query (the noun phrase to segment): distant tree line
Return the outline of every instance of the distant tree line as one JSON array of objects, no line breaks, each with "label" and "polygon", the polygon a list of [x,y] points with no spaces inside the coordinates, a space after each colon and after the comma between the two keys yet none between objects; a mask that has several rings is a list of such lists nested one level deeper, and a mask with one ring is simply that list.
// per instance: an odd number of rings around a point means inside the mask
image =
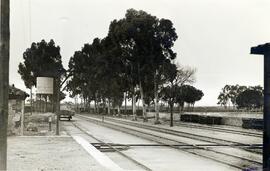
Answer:
[{"label": "distant tree line", "polygon": [[218,104],[225,107],[226,108],[232,106],[233,108],[242,109],[252,110],[253,109],[258,109],[262,108],[263,104],[263,88],[260,86],[248,86],[250,87],[245,86],[241,86],[237,84],[238,85],[225,85],[220,93],[218,97]]}]

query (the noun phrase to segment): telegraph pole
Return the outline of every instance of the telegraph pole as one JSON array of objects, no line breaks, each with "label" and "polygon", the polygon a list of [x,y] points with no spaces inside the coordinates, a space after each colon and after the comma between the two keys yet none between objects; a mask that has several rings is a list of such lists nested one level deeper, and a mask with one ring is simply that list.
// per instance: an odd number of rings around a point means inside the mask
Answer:
[{"label": "telegraph pole", "polygon": [[9,8],[9,4],[10,6],[9,0],[0,0],[0,54],[0,170],[7,170],[7,133],[8,111],[8,98],[9,92],[8,94],[9,88],[9,43],[10,39],[9,18],[10,13]]},{"label": "telegraph pole", "polygon": [[268,171],[270,168],[270,43],[266,43],[266,44],[256,46],[251,48],[251,54],[264,55],[264,116],[263,114],[264,120],[263,139],[263,170]]},{"label": "telegraph pole", "polygon": [[60,133],[60,122],[59,124],[60,118],[59,112],[60,110],[60,77],[58,76],[54,78],[54,91],[53,89],[54,93],[54,112],[56,115],[56,135],[59,135]]},{"label": "telegraph pole", "polygon": [[57,103],[56,108],[57,117],[56,128],[56,135],[59,135],[60,133],[59,134],[60,130],[60,79],[59,76],[57,79],[57,83],[56,88],[57,86],[56,92],[57,90],[56,95],[56,99]]}]

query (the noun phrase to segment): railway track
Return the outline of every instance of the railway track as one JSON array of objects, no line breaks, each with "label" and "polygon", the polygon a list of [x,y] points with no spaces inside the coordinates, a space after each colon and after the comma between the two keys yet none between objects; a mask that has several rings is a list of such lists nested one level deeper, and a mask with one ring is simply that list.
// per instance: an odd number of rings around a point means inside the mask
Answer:
[{"label": "railway track", "polygon": [[117,148],[114,144],[108,143],[105,142],[96,137],[89,133],[86,129],[81,126],[80,126],[77,124],[72,122],[72,126],[73,125],[77,128],[82,132],[88,136],[94,139],[98,142],[100,143],[93,143],[96,144],[102,144],[103,148],[105,146],[106,148],[106,146],[113,151],[118,153],[120,155],[132,162],[134,163],[141,168],[146,171],[151,171],[153,170],[143,164],[139,162],[131,157],[127,155]]},{"label": "railway track", "polygon": [[[229,133],[233,134],[249,136],[262,138],[263,137],[263,133],[259,132],[255,132],[247,131],[238,130],[231,128],[224,128],[216,126],[201,125],[197,124],[183,122],[179,123],[179,121],[173,121],[175,122],[174,125],[177,126],[185,127],[190,128],[202,129],[207,130],[221,132],[225,133]],[[170,121],[168,120],[164,121],[167,123]]]},{"label": "railway track", "polygon": [[[160,132],[172,135],[188,138],[201,141],[218,144],[230,146],[237,146],[237,147],[249,152],[261,154],[261,152],[258,152],[257,149],[261,147],[263,146],[260,144],[245,144],[233,141],[226,140],[224,139],[214,138],[212,137],[195,134],[193,134],[177,130],[175,130],[163,128],[157,127],[159,126],[148,125],[136,122],[120,120],[109,117],[106,117],[106,121],[107,120],[123,124],[127,124],[138,127]],[[82,116],[84,115],[79,115]]]},{"label": "railway track", "polygon": [[199,125],[189,124],[181,122],[181,125],[180,123],[176,123],[175,125],[183,127],[191,128],[195,128],[208,130],[222,132],[236,134],[240,135],[244,135],[249,136],[262,138],[263,136],[263,134],[262,133],[258,133],[246,131],[242,131],[233,129],[225,128],[216,127],[203,125]]},{"label": "railway track", "polygon": [[[106,121],[101,121],[100,119],[92,118],[80,115],[76,115],[85,120],[93,122],[97,124],[101,125],[120,131],[134,135],[143,138],[147,139],[160,144],[167,145],[167,146],[178,150],[187,152],[196,155],[204,157],[230,166],[239,169],[245,169],[251,167],[256,167],[260,168],[263,162],[259,161],[250,159],[239,156],[232,154],[221,152],[211,148],[211,146],[218,145],[222,145],[215,143],[211,142],[208,147],[207,145],[202,146],[194,144],[195,145],[188,144],[171,138],[167,138],[153,133],[154,132],[149,132],[149,128],[152,131],[172,134],[175,136],[184,136],[174,133],[170,132],[167,130],[161,131],[161,129],[155,129],[157,128],[152,129],[152,127],[143,125],[136,125],[136,123],[126,122],[121,121],[116,123],[115,120],[109,120],[109,118],[106,118]],[[228,147],[234,144],[223,144]],[[189,148],[181,148],[184,146],[189,146]],[[204,140],[210,141],[204,137]],[[177,146],[173,144],[179,144]],[[242,145],[238,144],[238,147]],[[148,131],[143,131],[143,129]],[[224,140],[221,141],[224,143]]]}]

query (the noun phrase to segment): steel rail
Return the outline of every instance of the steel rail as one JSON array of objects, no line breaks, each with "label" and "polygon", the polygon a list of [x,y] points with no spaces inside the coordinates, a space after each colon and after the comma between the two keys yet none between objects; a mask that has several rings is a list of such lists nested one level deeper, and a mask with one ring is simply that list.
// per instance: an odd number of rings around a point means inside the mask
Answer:
[{"label": "steel rail", "polygon": [[231,129],[224,128],[214,127],[199,125],[192,125],[185,123],[182,122],[181,124],[179,123],[175,124],[178,126],[186,127],[191,128],[199,128],[197,129],[201,128],[202,129],[215,131],[229,133],[237,134],[242,135],[257,137],[262,138],[263,134],[261,133],[257,133],[253,132],[243,131]]},{"label": "steel rail", "polygon": [[[190,147],[188,146],[197,147],[236,147],[241,146],[243,145],[235,144],[230,145],[224,144],[183,144],[185,145],[181,144],[122,144],[110,143],[106,143],[109,144],[112,146],[125,146],[129,147],[134,146],[181,146],[186,147],[184,146]],[[247,144],[242,146],[247,147],[251,147],[262,148],[262,145],[260,144],[250,144],[252,145]],[[90,143],[93,145],[101,145],[101,146],[104,144],[100,143]]]},{"label": "steel rail", "polygon": [[82,126],[77,126],[79,125],[72,122],[73,125],[81,131],[85,133],[85,134],[99,142],[104,144],[115,151],[119,154],[131,161],[135,163],[137,165],[148,171],[152,171],[153,170],[143,164],[139,162],[127,155],[122,152],[113,146],[109,143],[104,142],[91,134],[89,132],[82,128]]},{"label": "steel rail", "polygon": [[[179,121],[174,121],[176,126],[181,126],[183,127],[203,129],[216,131],[221,132],[237,134],[242,135],[257,137],[262,138],[264,134],[260,133],[245,131],[238,130],[227,128],[223,128],[215,126],[200,125],[196,125],[193,123],[188,124],[187,122],[181,122],[181,123],[180,125]],[[164,121],[167,122],[169,122],[169,120]],[[106,116],[109,117],[111,116]],[[112,116],[111,118],[113,118]]]},{"label": "steel rail", "polygon": [[[246,167],[251,166],[257,165],[259,168],[262,164],[263,163],[241,157],[230,154],[219,152],[205,147],[201,147],[194,145],[193,146],[197,149],[192,149],[193,151],[189,149],[184,149],[171,145],[169,145],[169,147],[182,151],[184,151],[192,154],[210,159],[220,163],[225,164],[238,169],[246,169]],[[186,145],[186,143],[185,143],[167,138],[140,131],[135,129],[128,128],[124,126],[120,126],[119,124],[109,123],[106,121],[100,121],[96,119],[83,116],[78,116],[82,118],[83,118],[87,121],[93,122],[100,125],[114,129],[123,132],[128,133],[135,136],[147,139],[154,142],[161,144],[169,144],[168,142],[164,142],[164,140],[167,141],[181,144]],[[215,154],[219,154],[224,156],[222,157],[230,157],[232,158],[241,160],[242,164],[240,166],[232,163],[231,161],[225,162],[227,161],[220,160],[218,159],[214,156],[210,156],[203,153],[196,152],[196,150],[202,150],[214,153]],[[135,133],[139,133],[141,135],[139,135]]]},{"label": "steel rail", "polygon": [[[129,125],[138,126],[138,127],[150,129],[154,131],[162,132],[164,133],[187,138],[191,138],[195,140],[203,141],[213,143],[223,144],[224,143],[228,143],[228,145],[233,144],[238,144],[243,146],[247,145],[246,144],[233,141],[225,140],[223,139],[210,137],[196,134],[189,133],[177,130],[168,129],[166,128],[162,128],[155,126],[148,125],[129,121],[125,121],[116,119],[110,117],[106,117],[106,120],[110,120],[119,123],[128,123]],[[260,154],[262,153],[249,149],[243,149],[243,150],[255,153]],[[82,116],[84,115],[79,115]]]}]

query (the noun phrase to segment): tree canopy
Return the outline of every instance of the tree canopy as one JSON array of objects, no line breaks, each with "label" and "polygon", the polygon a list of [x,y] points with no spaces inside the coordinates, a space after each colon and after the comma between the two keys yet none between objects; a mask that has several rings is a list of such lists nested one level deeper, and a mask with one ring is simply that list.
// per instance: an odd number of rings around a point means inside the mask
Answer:
[{"label": "tree canopy", "polygon": [[40,41],[42,42],[32,43],[31,47],[26,49],[26,50],[23,54],[23,59],[24,59],[23,63],[21,63],[20,62],[18,71],[25,84],[26,88],[31,88],[32,86],[36,86],[36,77],[58,77],[64,74],[65,73],[65,69],[63,67],[60,52],[60,47],[55,45],[54,41],[50,39],[49,43],[44,40]]},{"label": "tree canopy", "polygon": [[260,102],[260,100],[263,96],[263,88],[260,86],[241,86],[237,84],[235,85],[225,85],[218,97],[218,104],[219,104],[226,107],[231,105],[229,104],[232,104],[233,107],[242,108],[246,108],[250,109],[253,108],[257,108],[261,107],[262,102]]},{"label": "tree canopy", "polygon": [[125,98],[132,98],[134,108],[136,100],[141,100],[143,110],[143,117],[146,117],[145,104],[149,106],[154,103],[156,108],[156,113],[158,113],[158,103],[160,100],[162,90],[171,84],[176,86],[195,82],[194,75],[196,70],[178,66],[174,62],[176,54],[173,50],[174,43],[178,37],[172,22],[170,20],[162,18],[160,19],[144,11],[139,11],[132,9],[128,9],[124,17],[118,20],[113,20],[110,24],[107,36],[104,38],[95,38],[91,43],[87,43],[70,58],[69,65],[69,69],[72,73],[71,79],[68,82],[67,88],[71,92],[71,96],[80,95],[88,104],[93,100],[97,109],[100,104],[110,106],[120,106]]},{"label": "tree canopy", "polygon": [[263,96],[262,92],[259,91],[255,89],[247,89],[239,94],[236,99],[236,103],[238,108],[245,108],[250,109],[261,108],[263,104]]}]

